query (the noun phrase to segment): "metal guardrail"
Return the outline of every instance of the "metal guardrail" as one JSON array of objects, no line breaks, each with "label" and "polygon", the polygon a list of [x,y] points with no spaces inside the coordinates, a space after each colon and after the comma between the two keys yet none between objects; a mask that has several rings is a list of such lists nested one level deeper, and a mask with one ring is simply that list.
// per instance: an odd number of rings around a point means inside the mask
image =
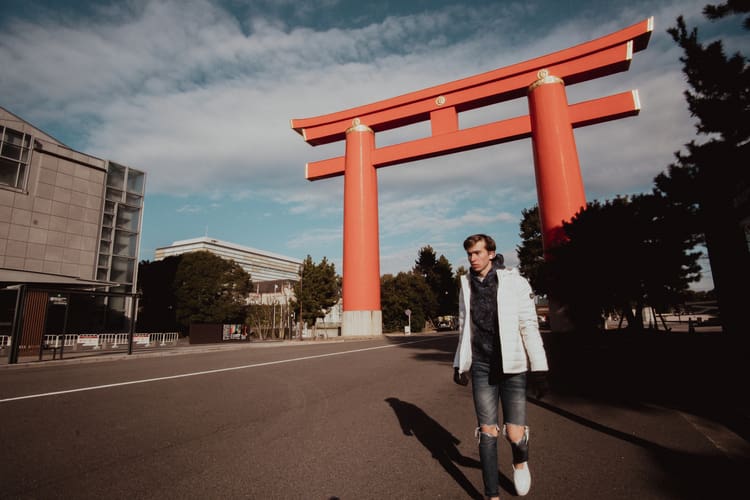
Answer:
[{"label": "metal guardrail", "polygon": [[[48,334],[43,336],[41,348],[54,350],[56,355],[58,349],[75,351],[84,350],[101,350],[107,348],[114,349],[129,346],[129,333],[105,333],[103,334]],[[176,345],[179,337],[178,332],[160,332],[156,333],[134,333],[133,338],[133,344],[142,347],[164,347],[170,345]],[[0,335],[0,351],[12,346],[12,337],[8,335]]]},{"label": "metal guardrail", "polygon": [[[90,347],[96,350],[108,347],[113,349],[122,346],[128,345],[129,341],[129,334],[125,333],[104,333],[102,334],[53,334],[44,336],[44,344],[45,348],[71,347],[74,349],[81,347]],[[134,333],[133,338],[134,344],[150,347],[157,346],[165,346],[168,344],[176,344],[179,336],[177,332],[160,332],[158,333]],[[0,337],[0,345],[2,345],[2,337]]]}]

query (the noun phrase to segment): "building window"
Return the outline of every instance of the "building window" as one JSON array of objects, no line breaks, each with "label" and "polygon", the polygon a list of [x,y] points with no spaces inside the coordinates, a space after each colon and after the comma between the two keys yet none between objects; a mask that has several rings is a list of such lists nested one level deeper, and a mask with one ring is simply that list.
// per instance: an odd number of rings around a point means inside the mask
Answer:
[{"label": "building window", "polygon": [[30,156],[31,136],[9,128],[0,126],[0,186],[8,186],[13,188],[22,189],[24,186],[26,174]]},{"label": "building window", "polygon": [[104,211],[101,230],[97,279],[119,283],[122,291],[134,291],[136,276],[138,247],[145,181],[144,173],[110,161],[108,165]]}]

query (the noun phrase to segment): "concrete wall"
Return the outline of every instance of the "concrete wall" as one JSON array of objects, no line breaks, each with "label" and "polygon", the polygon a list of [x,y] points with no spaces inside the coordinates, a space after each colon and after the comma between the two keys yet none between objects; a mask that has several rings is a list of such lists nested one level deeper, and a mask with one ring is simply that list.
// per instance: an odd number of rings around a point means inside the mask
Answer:
[{"label": "concrete wall", "polygon": [[86,279],[95,279],[96,263],[106,175],[106,161],[77,152],[50,140],[45,134],[38,133],[0,113],[0,125],[32,134],[35,139],[29,162],[26,184],[23,189],[0,187],[0,267],[29,271],[66,275]]}]

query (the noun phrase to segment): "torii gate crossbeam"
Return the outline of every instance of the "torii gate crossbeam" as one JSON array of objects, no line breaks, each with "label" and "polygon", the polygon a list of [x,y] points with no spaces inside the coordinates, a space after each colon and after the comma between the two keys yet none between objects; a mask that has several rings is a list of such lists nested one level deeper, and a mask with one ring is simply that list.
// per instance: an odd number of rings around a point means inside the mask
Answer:
[{"label": "torii gate crossbeam", "polygon": [[[306,164],[306,178],[311,181],[344,174],[343,335],[370,335],[382,333],[380,306],[377,181],[376,168],[463,151],[524,138],[531,137],[544,246],[545,251],[560,240],[562,224],[586,204],[572,129],[638,114],[640,107],[637,90],[568,105],[564,86],[628,70],[634,52],[646,49],[653,27],[653,17],[626,28],[591,41],[534,59],[463,79],[385,100],[318,117],[291,120],[291,127],[313,146],[345,140],[347,153],[343,156]],[[459,130],[458,113],[524,96],[529,100],[529,115]],[[375,146],[374,133],[428,120],[431,125],[431,136],[381,148]]]}]

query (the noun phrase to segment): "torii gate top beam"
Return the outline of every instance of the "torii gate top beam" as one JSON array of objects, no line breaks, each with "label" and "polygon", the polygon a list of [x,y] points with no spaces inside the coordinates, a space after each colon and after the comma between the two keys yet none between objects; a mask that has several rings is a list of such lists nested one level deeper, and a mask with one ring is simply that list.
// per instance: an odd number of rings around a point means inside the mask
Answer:
[{"label": "torii gate top beam", "polygon": [[[645,49],[653,29],[653,18],[649,18],[629,27],[594,40],[550,54],[478,75],[362,106],[317,117],[291,120],[291,127],[303,136],[304,140],[313,146],[344,140],[346,132],[355,118],[376,132],[430,120],[432,127],[432,137],[375,150],[374,165],[378,167],[474,148],[529,136],[528,115],[465,130],[458,130],[457,113],[524,96],[530,84],[539,79],[538,72],[544,69],[569,85],[627,70],[634,52]],[[571,107],[571,118],[574,126],[586,125],[638,113],[639,107],[637,94],[633,92],[586,102]],[[309,181],[343,174],[343,156],[308,164],[306,174]]]}]

